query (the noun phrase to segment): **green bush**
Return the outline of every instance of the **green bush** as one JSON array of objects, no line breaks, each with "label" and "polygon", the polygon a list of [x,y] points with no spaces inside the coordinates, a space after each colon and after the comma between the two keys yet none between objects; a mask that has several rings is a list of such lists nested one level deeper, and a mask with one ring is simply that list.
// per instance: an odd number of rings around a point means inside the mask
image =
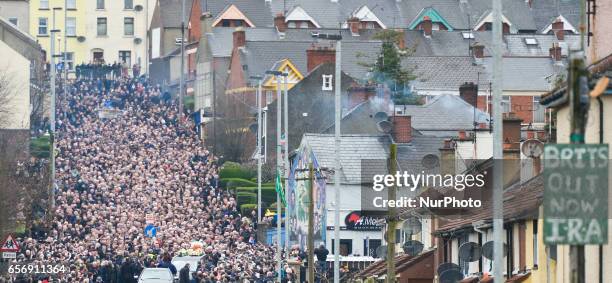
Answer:
[{"label": "green bush", "polygon": [[256,204],[257,202],[257,194],[249,192],[239,192],[236,194],[236,198],[238,205],[249,204]]},{"label": "green bush", "polygon": [[244,187],[249,187],[256,186],[257,184],[248,180],[240,178],[222,178],[221,177],[220,182],[221,187],[227,188]]},{"label": "green bush", "polygon": [[[239,178],[248,180],[252,180],[254,175],[252,171],[248,169],[242,168],[229,167],[225,167],[220,170],[219,176],[223,179],[226,178]],[[256,178],[254,181],[256,182]]]},{"label": "green bush", "polygon": [[[265,203],[271,203],[276,201],[276,191],[274,187],[262,187],[262,202]],[[246,192],[253,193],[257,196],[257,187],[237,187],[235,191],[239,193],[242,192]]]},{"label": "green bush", "polygon": [[257,204],[242,204],[240,207],[241,212],[243,216],[248,215],[250,215],[251,211],[255,210],[257,206],[255,205]]},{"label": "green bush", "polygon": [[39,158],[49,158],[50,156],[49,152],[50,150],[50,137],[48,136],[39,136],[41,137],[31,139],[30,142],[30,151],[31,155],[36,157]]}]

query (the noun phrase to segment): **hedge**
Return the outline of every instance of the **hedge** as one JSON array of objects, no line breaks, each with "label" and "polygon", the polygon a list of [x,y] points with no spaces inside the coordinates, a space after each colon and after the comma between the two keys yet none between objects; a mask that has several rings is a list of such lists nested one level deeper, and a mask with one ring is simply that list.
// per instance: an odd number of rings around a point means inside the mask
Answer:
[{"label": "hedge", "polygon": [[221,177],[220,182],[221,187],[229,188],[240,187],[249,187],[256,186],[257,184],[248,180],[240,178],[222,178]]},{"label": "hedge", "polygon": [[241,214],[244,216],[250,215],[250,212],[256,209],[257,205],[255,204],[243,204],[240,206]]},{"label": "hedge", "polygon": [[[276,201],[276,191],[274,187],[262,187],[262,202],[265,203],[271,203]],[[236,190],[238,193],[243,192],[253,193],[257,196],[257,187],[237,187]]]},{"label": "hedge", "polygon": [[224,168],[220,170],[219,177],[222,179],[233,178],[237,178],[249,180],[254,177],[253,176],[253,172],[247,169],[232,167],[224,167]]},{"label": "hedge", "polygon": [[253,204],[257,203],[257,194],[248,192],[238,192],[236,195],[236,197],[238,205],[249,204]]}]

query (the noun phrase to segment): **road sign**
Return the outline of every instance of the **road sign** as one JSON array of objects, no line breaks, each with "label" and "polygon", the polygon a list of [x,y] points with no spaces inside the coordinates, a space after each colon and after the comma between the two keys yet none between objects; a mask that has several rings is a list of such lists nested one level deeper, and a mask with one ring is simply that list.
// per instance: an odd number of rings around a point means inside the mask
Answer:
[{"label": "road sign", "polygon": [[9,234],[6,238],[1,247],[0,248],[0,252],[15,252],[19,251],[20,248],[19,245],[12,235]]},{"label": "road sign", "polygon": [[4,259],[15,259],[16,257],[16,252],[3,252],[2,254]]},{"label": "road sign", "polygon": [[57,70],[63,70],[64,66],[64,63],[62,62],[58,63],[56,65]]},{"label": "road sign", "polygon": [[608,145],[590,144],[551,144],[544,147],[544,240],[546,244],[569,244],[573,245],[602,244],[607,243],[608,195],[608,164],[609,152]]},{"label": "road sign", "polygon": [[157,231],[157,227],[151,224],[150,224],[145,227],[144,232],[145,236],[152,238],[156,236]]}]

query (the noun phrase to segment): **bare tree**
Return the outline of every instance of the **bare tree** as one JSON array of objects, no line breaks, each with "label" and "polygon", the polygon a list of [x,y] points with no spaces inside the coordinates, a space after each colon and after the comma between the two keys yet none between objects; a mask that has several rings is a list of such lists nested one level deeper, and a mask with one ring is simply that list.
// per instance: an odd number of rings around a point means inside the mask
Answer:
[{"label": "bare tree", "polygon": [[244,99],[235,95],[227,94],[220,99],[216,106],[218,117],[215,121],[214,129],[214,133],[210,133],[212,129],[209,129],[208,135],[211,139],[216,151],[217,155],[222,156],[224,160],[240,162],[248,161],[253,153],[255,140],[253,138],[250,127],[256,122],[252,113],[255,108],[250,106]]},{"label": "bare tree", "polygon": [[10,73],[6,70],[2,70],[0,73],[0,128],[6,128],[10,126],[11,117],[14,113],[14,109],[12,104],[16,97],[18,92],[18,88],[15,84],[11,79]]}]

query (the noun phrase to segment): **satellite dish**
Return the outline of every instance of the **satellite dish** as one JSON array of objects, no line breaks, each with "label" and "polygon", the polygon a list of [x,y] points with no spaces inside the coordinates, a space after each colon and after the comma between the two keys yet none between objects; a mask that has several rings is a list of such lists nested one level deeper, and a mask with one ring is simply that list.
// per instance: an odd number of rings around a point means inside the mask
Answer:
[{"label": "satellite dish", "polygon": [[377,127],[378,131],[379,131],[386,134],[390,133],[392,130],[392,123],[386,120],[382,120],[384,121],[380,121],[377,123]]},{"label": "satellite dish", "polygon": [[[493,243],[495,242],[491,241],[487,241],[489,242],[484,243],[481,250],[482,250],[482,256],[483,256],[488,259],[493,260],[493,248],[494,250]],[[507,246],[505,242],[503,245],[503,251],[504,257],[507,253]]]},{"label": "satellite dish", "polygon": [[543,144],[541,141],[534,139],[529,139],[524,142],[521,146],[521,152],[526,156],[530,158],[538,158],[542,155],[543,151]]},{"label": "satellite dish", "polygon": [[480,260],[482,256],[481,247],[477,243],[473,242],[468,242],[463,244],[462,244],[459,249],[459,258],[467,262],[472,262]]},{"label": "satellite dish", "polygon": [[388,114],[385,112],[382,111],[375,113],[374,118],[378,121],[383,121],[388,119]]},{"label": "satellite dish", "polygon": [[437,155],[433,154],[428,154],[424,156],[421,163],[422,163],[423,167],[428,168],[426,169],[431,169],[435,168],[439,166],[439,158]]},{"label": "satellite dish", "polygon": [[249,129],[252,133],[256,134],[258,129],[258,125],[257,123],[253,123],[249,125]]},{"label": "satellite dish", "polygon": [[134,43],[136,44],[140,44],[142,41],[142,39],[140,38],[134,38]]},{"label": "satellite dish", "polygon": [[411,256],[415,256],[420,254],[423,251],[424,247],[423,243],[419,241],[413,240],[408,240],[410,241],[406,241],[403,245],[402,248],[405,254],[407,254]]},{"label": "satellite dish", "polygon": [[445,262],[447,263],[443,263],[438,266],[437,271],[438,275],[440,275],[446,271],[451,270],[461,271],[461,269],[457,264],[450,262]]},{"label": "satellite dish", "polygon": [[143,10],[143,6],[141,5],[136,5],[134,8],[135,11],[142,11]]},{"label": "satellite dish", "polygon": [[86,37],[84,36],[78,36],[77,39],[78,42],[84,42],[86,39]]},{"label": "satellite dish", "polygon": [[374,258],[383,258],[381,259],[386,260],[387,251],[387,247],[386,245],[382,245],[377,248],[376,247],[375,254]]},{"label": "satellite dish", "polygon": [[464,276],[462,272],[458,270],[450,269],[452,270],[447,270],[440,274],[439,281],[441,283],[456,283],[464,279]]},{"label": "satellite dish", "polygon": [[402,226],[402,230],[405,234],[412,235],[418,234],[422,230],[422,226],[421,222],[417,217],[411,216],[403,222]]}]

